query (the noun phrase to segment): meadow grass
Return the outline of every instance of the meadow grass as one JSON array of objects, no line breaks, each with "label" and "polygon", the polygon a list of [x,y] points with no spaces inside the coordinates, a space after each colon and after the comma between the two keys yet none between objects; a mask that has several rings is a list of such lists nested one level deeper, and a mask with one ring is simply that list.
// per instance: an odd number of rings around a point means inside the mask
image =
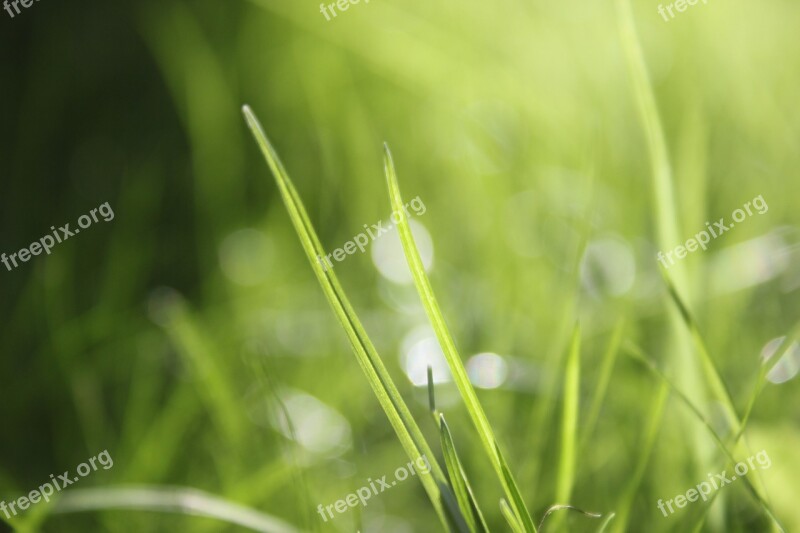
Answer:
[{"label": "meadow grass", "polygon": [[[766,379],[800,339],[798,169],[796,88],[800,83],[794,50],[800,11],[795,3],[731,1],[665,24],[646,0],[468,3],[460,5],[382,0],[330,23],[304,3],[263,0],[236,3],[149,1],[122,6],[38,11],[18,61],[6,61],[2,84],[12,83],[4,156],[12,176],[3,206],[5,242],[19,244],[89,200],[110,200],[119,214],[112,225],[2,278],[4,356],[0,360],[4,408],[0,494],[8,502],[102,448],[112,450],[115,468],[87,479],[50,505],[38,504],[10,520],[0,513],[0,530],[68,532],[384,531],[655,532],[739,533],[799,530],[797,379],[778,385]],[[403,215],[396,235],[324,273],[315,258],[402,204],[400,188],[424,199],[429,211],[411,233]],[[654,252],[683,242],[689,231],[762,192],[771,209],[665,273],[659,271]],[[768,450],[774,466],[665,518],[655,505],[756,449]],[[430,459],[432,471],[326,523],[315,513],[316,504],[337,501],[361,483],[421,455]],[[409,362],[417,333],[426,336],[425,357],[441,347],[441,365],[429,371],[427,391]],[[387,258],[409,264],[408,283],[391,282],[381,271]],[[270,142],[250,110],[243,125],[237,102],[247,101],[269,127]],[[787,337],[763,365],[759,354],[770,340]],[[505,369],[478,366],[478,354],[492,355]],[[75,63],[82,75],[63,83]],[[263,156],[275,179],[264,179]],[[41,193],[54,178],[56,195]]]},{"label": "meadow grass", "polygon": [[[351,339],[351,343],[363,369],[409,457],[413,459],[419,450],[411,432],[421,440],[426,452],[430,450],[392,382],[335,277],[316,260],[324,252],[294,187],[258,121],[246,105],[245,117],[276,179],[308,258],[333,308]],[[507,498],[500,500],[500,510],[512,531],[525,533],[538,531],[512,473],[500,451],[499,445],[467,374],[432,288],[404,210],[394,163],[389,148],[385,146],[384,164],[392,207],[399,215],[397,229],[418,293],[444,353],[467,412]],[[428,367],[429,406],[439,427],[447,478],[435,462],[436,485],[426,485],[426,490],[445,527],[455,531],[466,530],[473,532],[489,530],[458,454],[444,415],[437,411],[431,368]],[[674,393],[707,430],[731,465],[736,462],[734,453],[690,397],[676,386],[639,348],[629,343],[625,350],[646,366],[660,382],[635,475],[623,493],[616,511],[607,513],[599,531],[605,530],[619,512],[620,517],[613,527],[620,531],[627,528],[633,500],[654,447],[668,393]],[[563,401],[560,424],[561,434],[555,494],[558,501],[570,501],[575,480],[579,429],[580,354],[581,332],[576,324],[564,366]],[[739,419],[731,397],[688,309],[670,280],[662,269],[666,286],[686,329],[695,343],[709,387],[723,405],[733,434],[732,445],[736,446],[744,431],[744,425]],[[622,339],[622,323],[619,323],[607,349],[589,418],[591,431],[604,396]],[[778,532],[785,531],[758,486],[745,477],[746,487]],[[543,529],[546,519],[555,511],[568,510],[594,518],[603,518],[602,514],[588,512],[568,504],[558,503],[550,506],[543,514],[539,529]],[[776,362],[763,366],[756,389],[748,402],[748,417],[767,370]],[[794,339],[792,335],[782,344],[776,359],[781,356]],[[700,530],[706,518],[704,512],[696,517],[695,529]],[[563,529],[563,520],[554,520],[553,529]],[[395,405],[401,405],[407,418],[401,417]],[[445,509],[442,505],[443,500],[450,506]],[[650,113],[644,104],[644,115]]]}]

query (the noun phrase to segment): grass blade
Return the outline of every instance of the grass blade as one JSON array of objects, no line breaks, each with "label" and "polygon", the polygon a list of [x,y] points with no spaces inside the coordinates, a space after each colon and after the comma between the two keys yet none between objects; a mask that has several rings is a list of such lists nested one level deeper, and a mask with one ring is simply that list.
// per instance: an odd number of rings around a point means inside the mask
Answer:
[{"label": "grass blade", "polygon": [[612,513],[608,514],[598,530],[597,533],[604,533],[608,527],[611,521],[615,518],[616,514],[612,512]]},{"label": "grass blade", "polygon": [[[673,176],[665,133],[641,44],[638,35],[630,0],[614,0],[616,9],[622,48],[628,68],[630,82],[647,148],[651,171],[651,204],[655,213],[656,241],[659,249],[669,249],[681,240]],[[670,332],[669,341],[665,349],[670,356],[670,363],[681,383],[687,384],[695,399],[699,400],[705,393],[705,383],[700,379],[701,373],[691,349],[691,342],[675,311],[668,307],[668,316]],[[686,461],[700,473],[708,465],[708,456],[711,452],[710,446],[702,440],[699,428],[691,426],[686,434],[694,460]],[[674,274],[677,287],[687,294],[688,283],[683,270],[677,269]],[[622,515],[615,525],[627,522],[627,515]]]},{"label": "grass blade", "polygon": [[[681,400],[706,428],[720,449],[731,463],[737,463],[733,453],[724,442],[708,420],[683,391],[678,388],[672,381],[661,372],[655,364],[635,345],[629,344],[625,349],[632,357],[641,363],[656,377],[674,393]],[[751,494],[774,524],[781,531],[785,531],[767,502],[748,476],[740,476]]]},{"label": "grass blade", "polygon": [[[697,323],[688,307],[680,295],[677,289],[667,275],[665,270],[661,267],[661,273],[673,302],[678,310],[700,357],[704,375],[717,401],[722,405],[727,423],[730,429],[732,450],[736,451],[744,431],[744,422],[739,417],[733,402],[730,392],[722,379],[721,374],[716,364],[711,357]],[[754,392],[750,399],[745,416],[749,418],[757,396],[763,383],[763,379],[771,366],[762,364]],[[760,498],[766,500],[762,484],[761,477],[757,472],[753,489],[758,493]],[[747,443],[743,442],[740,448],[747,453],[751,453]],[[774,359],[771,364],[777,364]]]},{"label": "grass blade", "polygon": [[457,454],[450,430],[443,414],[439,414],[439,423],[442,445],[445,461],[452,487],[464,517],[471,531],[488,532],[489,530],[478,506],[465,472]]},{"label": "grass blade", "polygon": [[597,384],[590,406],[584,428],[579,449],[584,450],[587,445],[596,425],[603,404],[610,380],[619,352],[624,330],[624,320],[620,320],[617,324],[614,330],[603,358],[599,375],[597,380]]},{"label": "grass blade", "polygon": [[786,353],[800,338],[800,322],[798,322],[784,340],[769,360],[764,362],[760,367],[759,375],[758,376],[743,416],[741,426],[738,432],[733,439],[731,445],[735,446],[743,434],[753,410],[756,401],[766,383],[766,377],[775,365],[777,365]]},{"label": "grass blade", "polygon": [[279,519],[260,512],[219,498],[195,489],[173,487],[169,488],[145,486],[120,488],[114,487],[107,487],[100,489],[72,489],[64,493],[55,503],[53,513],[57,514],[119,509],[177,513],[215,518],[259,533],[298,533],[299,530]]},{"label": "grass blade", "polygon": [[435,395],[433,379],[432,374],[432,367],[429,365],[427,368],[427,382],[429,405],[429,409],[431,413],[436,414],[437,412],[435,399]]},{"label": "grass blade", "polygon": [[461,516],[454,498],[449,492],[444,474],[407,407],[340,285],[334,271],[323,268],[316,258],[326,254],[315,232],[297,192],[275,151],[269,142],[259,122],[248,106],[243,106],[243,114],[275,178],[283,200],[307,257],[328,301],[346,333],[357,359],[372,389],[389,420],[409,458],[415,461],[422,456],[427,457],[431,465],[430,473],[420,473],[420,479],[444,527],[465,530],[464,524],[452,523],[453,517]]},{"label": "grass blade", "polygon": [[448,428],[443,415],[439,415],[440,433],[446,468],[450,479],[450,483],[462,513],[471,532],[478,531],[471,508],[470,498],[466,488],[466,484],[461,470],[461,466],[456,454],[451,435]]},{"label": "grass blade", "polygon": [[525,531],[518,521],[514,512],[511,508],[508,503],[505,499],[501,499],[500,502],[501,511],[503,515],[510,527],[513,533],[524,533]]},{"label": "grass blade", "polygon": [[194,320],[183,302],[170,304],[169,319],[164,322],[165,330],[184,362],[197,375],[198,391],[221,434],[233,445],[241,442],[246,431],[242,423],[241,410],[233,383],[220,363],[222,359],[218,351],[214,350],[210,341],[203,333],[204,328]]},{"label": "grass blade", "polygon": [[565,510],[577,512],[591,518],[602,518],[601,514],[594,513],[583,510],[574,506],[568,505],[556,504],[547,509],[539,524],[539,531],[542,532],[544,531],[544,525],[547,518],[553,513],[558,511]]},{"label": "grass blade", "polygon": [[697,325],[688,307],[680,296],[677,289],[662,267],[661,272],[667,286],[669,295],[677,308],[700,356],[702,367],[706,380],[710,385],[712,393],[723,406],[729,426],[733,429],[731,433],[738,434],[741,428],[741,421],[737,413],[730,393],[723,381],[718,368],[711,357]]},{"label": "grass blade", "polygon": [[556,500],[565,503],[570,501],[574,482],[576,455],[576,438],[578,421],[580,373],[580,326],[576,324],[574,329],[569,353],[565,368],[561,430],[561,450],[558,472],[556,495]]},{"label": "grass blade", "polygon": [[645,474],[657,440],[666,403],[669,393],[669,389],[666,384],[662,383],[654,397],[646,419],[648,422],[644,432],[644,438],[641,446],[642,452],[639,456],[634,472],[622,495],[618,507],[618,519],[611,528],[613,532],[622,533],[628,530],[628,523],[633,503]]},{"label": "grass blade", "polygon": [[637,105],[637,111],[643,127],[649,155],[653,180],[652,199],[656,214],[656,224],[659,244],[665,246],[679,241],[679,237],[675,198],[672,181],[672,171],[664,131],[652,87],[647,73],[647,69],[637,34],[629,0],[616,0],[617,12],[619,17],[623,48],[629,68],[630,78]]},{"label": "grass blade", "polygon": [[444,354],[458,389],[486,452],[510,502],[515,515],[527,533],[536,532],[536,528],[520,494],[516,482],[507,467],[497,444],[493,431],[478,399],[445,321],[425,270],[418,250],[409,226],[398,184],[394,165],[389,147],[385,145],[385,168],[392,208],[400,217],[400,221],[396,224],[408,264],[413,276],[416,287]]}]

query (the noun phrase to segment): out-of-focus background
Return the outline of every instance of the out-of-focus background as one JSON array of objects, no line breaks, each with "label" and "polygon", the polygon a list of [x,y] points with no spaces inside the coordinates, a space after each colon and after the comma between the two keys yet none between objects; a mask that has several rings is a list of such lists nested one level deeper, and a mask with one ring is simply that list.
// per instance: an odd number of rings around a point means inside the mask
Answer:
[{"label": "out-of-focus background", "polygon": [[[360,2],[328,21],[314,1],[40,2],[12,17],[0,10],[0,253],[11,254],[107,202],[115,214],[11,270],[0,267],[0,500],[12,501],[106,449],[114,468],[98,470],[64,491],[192,488],[308,531],[427,532],[441,527],[416,478],[324,523],[315,511],[408,462],[308,265],[271,176],[241,118],[242,103],[253,107],[293,178],[326,249],[330,252],[391,213],[381,159],[384,140],[393,150],[403,193],[427,208],[413,220],[431,278],[471,376],[534,518],[555,502],[625,517],[615,525],[628,531],[689,531],[705,513],[704,531],[769,531],[769,521],[740,481],[724,488],[710,510],[700,501],[664,518],[655,502],[673,498],[726,467],[723,454],[673,393],[658,411],[658,380],[622,353],[613,365],[600,411],[587,412],[602,381],[602,359],[616,328],[664,367],[724,433],[724,422],[703,381],[696,351],[671,306],[655,258],[760,195],[768,206],[671,268],[741,415],[750,400],[762,360],[800,319],[800,107],[799,4],[788,0],[701,2],[665,22],[655,0],[633,2],[633,15],[652,84],[672,168],[673,198],[658,194],[614,3],[576,1]],[[497,502],[502,495],[452,382],[407,271],[396,232],[389,233],[334,267],[408,404],[433,443],[439,438],[427,411],[426,366],[433,366],[438,407],[446,413],[462,459],[493,530],[507,530]],[[799,531],[800,349],[789,349],[755,404],[745,436],[751,451],[766,450],[772,465],[757,475],[786,531]],[[216,519],[138,509],[56,513],[57,504],[39,503],[10,520],[0,513],[0,528],[60,532],[242,531]],[[555,501],[564,353],[575,321],[582,325],[580,448],[571,502]],[[659,214],[674,210],[676,242],[659,242]],[[596,531],[598,522],[575,514],[557,524],[564,531]]]}]

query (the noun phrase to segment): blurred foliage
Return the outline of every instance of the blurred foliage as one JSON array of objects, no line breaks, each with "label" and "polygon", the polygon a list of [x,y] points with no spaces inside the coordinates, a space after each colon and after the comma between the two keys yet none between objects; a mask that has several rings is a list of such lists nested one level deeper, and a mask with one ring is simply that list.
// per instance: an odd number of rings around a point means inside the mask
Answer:
[{"label": "blurred foliage", "polygon": [[[715,471],[724,457],[679,401],[668,397],[661,420],[650,420],[659,385],[642,366],[620,355],[612,370],[604,403],[590,434],[582,434],[615,325],[673,373],[671,307],[654,254],[683,243],[658,243],[649,159],[612,4],[572,0],[447,3],[370,0],[327,22],[314,3],[281,0],[37,3],[12,19],[0,10],[0,177],[0,252],[12,253],[106,201],[117,215],[9,272],[0,265],[0,401],[0,499],[11,501],[107,448],[115,467],[93,473],[69,490],[137,485],[191,487],[281,519],[304,531],[436,531],[440,526],[419,482],[406,483],[324,524],[315,511],[407,462],[310,270],[269,173],[240,116],[243,102],[255,109],[299,190],[324,245],[330,252],[391,212],[381,161],[383,140],[391,144],[405,196],[422,198],[428,211],[417,219],[434,242],[431,280],[462,355],[497,353],[501,358],[469,360],[477,375],[506,369],[505,379],[478,394],[536,520],[555,502],[611,513],[630,495],[629,531],[688,531],[702,508],[699,502],[664,519],[655,502],[683,493]],[[672,163],[679,238],[686,239],[760,194],[770,206],[669,270],[685,278],[688,304],[741,414],[748,403],[764,346],[789,332],[800,317],[800,268],[798,42],[800,4],[786,0],[708,2],[664,23],[654,2],[634,1],[633,11]],[[375,253],[402,263],[401,245],[383,246],[389,235],[334,268],[430,443],[440,432],[427,413],[427,391],[406,378],[405,370],[438,355],[413,283],[392,283],[376,268]],[[767,450],[773,466],[759,473],[771,503],[788,531],[800,530],[798,378],[764,388],[745,435],[751,451]],[[39,503],[13,524],[48,531],[235,531],[236,527],[208,518],[128,510],[53,515]],[[507,527],[496,503],[502,494],[451,381],[437,383],[437,398],[488,524],[498,532]],[[570,502],[556,502],[564,363],[575,321],[582,324],[576,476]],[[741,483],[721,492],[707,516],[703,531],[767,531],[767,521]],[[568,531],[596,531],[597,521],[566,514],[559,524]],[[705,400],[703,410],[725,432],[721,407]],[[649,426],[659,428],[651,456],[642,456]],[[641,457],[646,457],[640,484],[627,494]]]}]

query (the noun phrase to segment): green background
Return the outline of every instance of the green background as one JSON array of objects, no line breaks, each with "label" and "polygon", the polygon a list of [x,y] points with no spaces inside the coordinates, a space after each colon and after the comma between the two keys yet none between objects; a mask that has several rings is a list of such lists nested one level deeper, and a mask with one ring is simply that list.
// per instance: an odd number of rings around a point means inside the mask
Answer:
[{"label": "green background", "polygon": [[[654,1],[634,1],[633,13],[658,107],[672,171],[673,198],[655,192],[647,140],[639,115],[613,1],[362,2],[328,22],[313,2],[295,0],[223,1],[58,2],[42,0],[12,19],[0,10],[0,252],[12,253],[108,201],[116,214],[10,272],[0,266],[0,499],[11,501],[107,448],[115,467],[90,474],[68,490],[133,486],[191,487],[278,518],[304,531],[437,531],[441,527],[418,481],[412,479],[325,524],[315,510],[408,463],[310,270],[268,170],[241,117],[242,103],[253,107],[294,180],[326,249],[332,251],[390,213],[381,157],[384,140],[392,147],[404,195],[424,200],[427,212],[417,218],[433,241],[431,279],[463,356],[495,352],[508,366],[502,386],[478,392],[535,519],[557,502],[604,514],[629,509],[627,531],[690,531],[705,506],[698,502],[665,519],[655,503],[685,492],[725,466],[707,432],[672,394],[659,420],[651,418],[659,382],[623,353],[615,364],[596,425],[586,413],[599,383],[601,360],[617,324],[688,392],[722,433],[726,429],[701,377],[696,353],[674,316],[655,258],[761,194],[769,207],[671,268],[741,414],[750,398],[765,344],[790,332],[800,315],[799,87],[800,4],[787,0],[707,2],[664,22]],[[427,322],[412,284],[390,282],[375,265],[373,247],[388,261],[403,261],[385,237],[334,267],[397,384],[432,443],[439,437],[427,411],[427,392],[407,379],[402,357]],[[767,451],[773,465],[760,475],[786,531],[799,531],[800,380],[765,386],[745,433],[752,451]],[[238,527],[204,518],[135,509],[53,515],[57,504],[39,504],[1,528],[49,531],[239,531]],[[572,325],[582,324],[579,451],[572,501],[555,502],[563,363]],[[451,382],[435,389],[472,483],[493,530],[507,530],[497,503],[502,494]],[[769,531],[767,519],[739,481],[725,489],[707,515],[703,531]],[[595,531],[599,522],[573,514],[554,525],[566,531]],[[659,242],[659,214],[673,210],[677,241]],[[647,425],[659,428],[650,457],[644,460]],[[295,440],[280,419],[285,408],[291,417]]]}]

